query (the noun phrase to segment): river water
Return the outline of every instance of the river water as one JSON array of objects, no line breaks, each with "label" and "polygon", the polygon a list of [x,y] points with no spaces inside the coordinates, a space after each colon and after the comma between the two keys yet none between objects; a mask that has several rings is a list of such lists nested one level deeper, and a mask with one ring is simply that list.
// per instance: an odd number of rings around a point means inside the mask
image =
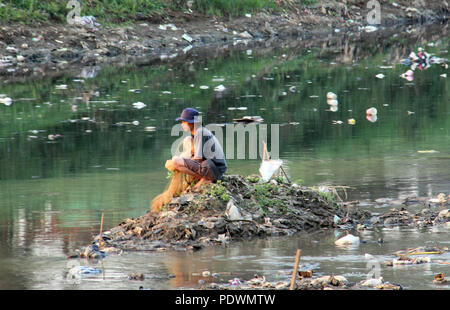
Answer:
[{"label": "river water", "polygon": [[[399,76],[410,68],[399,62],[421,46],[438,57],[449,58],[447,26],[441,25],[430,28],[407,28],[385,38],[374,34],[358,41],[355,34],[288,42],[276,47],[267,43],[247,44],[239,41],[234,48],[222,49],[206,58],[195,55],[195,50],[180,60],[169,58],[156,65],[86,68],[76,74],[64,74],[57,77],[0,83],[0,93],[13,99],[12,104],[0,104],[0,289],[137,289],[141,287],[154,289],[199,288],[199,280],[223,282],[236,277],[247,281],[255,274],[264,275],[271,280],[288,280],[297,249],[302,249],[301,268],[314,269],[316,274],[340,274],[355,282],[365,279],[369,271],[365,253],[371,253],[380,264],[380,274],[387,281],[400,284],[407,289],[448,289],[450,286],[436,286],[431,281],[439,271],[450,276],[450,265],[432,263],[399,268],[385,267],[382,262],[392,259],[394,251],[426,245],[449,246],[449,229],[437,227],[430,230],[387,229],[358,232],[365,242],[356,248],[338,248],[333,243],[342,231],[329,231],[236,243],[227,247],[212,247],[194,253],[174,252],[143,253],[130,252],[93,262],[65,259],[76,249],[89,244],[100,228],[100,214],[104,214],[104,231],[119,224],[123,219],[137,217],[146,212],[153,197],[163,190],[167,182],[164,161],[170,157],[172,144],[178,137],[170,135],[175,119],[185,107],[191,106],[201,110],[204,124],[224,124],[245,116],[261,116],[266,124],[279,124],[279,155],[291,180],[306,186],[347,186],[348,199],[362,201],[361,207],[373,212],[385,212],[393,206],[373,203],[378,198],[434,197],[440,193],[450,194],[450,107],[446,69],[437,64],[423,70],[416,69],[411,82]],[[228,173],[246,175],[258,172],[260,159],[228,159]],[[101,273],[74,279],[67,276],[68,269],[78,265],[102,269]],[[337,93],[339,103],[336,109],[326,103],[327,92]],[[367,121],[365,110],[373,106],[378,110],[377,121]],[[144,273],[144,281],[128,280],[131,273]],[[202,278],[202,271],[220,274],[219,278]],[[227,90],[221,93],[213,91],[217,85],[224,85]],[[450,261],[449,253],[431,258]],[[346,121],[352,118],[356,121],[353,126]],[[132,103],[145,103],[143,109]]]}]

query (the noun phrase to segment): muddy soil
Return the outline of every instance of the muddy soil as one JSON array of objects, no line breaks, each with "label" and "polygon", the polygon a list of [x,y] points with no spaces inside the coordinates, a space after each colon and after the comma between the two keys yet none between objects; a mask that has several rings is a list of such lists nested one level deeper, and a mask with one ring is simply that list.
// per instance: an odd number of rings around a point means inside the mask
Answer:
[{"label": "muddy soil", "polygon": [[[28,77],[40,78],[77,67],[90,67],[105,64],[134,62],[138,58],[147,58],[147,63],[165,59],[170,59],[189,53],[192,49],[227,45],[232,46],[242,41],[273,40],[283,40],[315,35],[335,35],[346,32],[363,33],[375,30],[371,28],[365,28],[369,11],[364,0],[352,5],[334,1],[319,1],[311,8],[293,8],[289,11],[276,13],[260,12],[249,17],[233,18],[216,18],[203,16],[197,13],[172,13],[165,17],[157,16],[142,17],[126,26],[100,26],[96,28],[63,24],[38,23],[31,25],[12,24],[8,25],[3,24],[0,29],[0,77],[6,82]],[[435,1],[431,4],[418,0],[412,2],[399,0],[394,4],[381,0],[381,24],[377,29],[399,25],[419,23],[439,23],[448,19],[448,5],[446,1]]]}]

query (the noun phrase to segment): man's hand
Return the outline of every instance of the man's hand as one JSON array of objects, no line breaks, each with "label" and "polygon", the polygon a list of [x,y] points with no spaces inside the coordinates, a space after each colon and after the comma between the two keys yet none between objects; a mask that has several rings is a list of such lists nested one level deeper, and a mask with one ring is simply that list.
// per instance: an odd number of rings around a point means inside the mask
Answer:
[{"label": "man's hand", "polygon": [[174,161],[172,160],[167,160],[165,166],[169,171],[174,171],[176,170],[176,166]]}]

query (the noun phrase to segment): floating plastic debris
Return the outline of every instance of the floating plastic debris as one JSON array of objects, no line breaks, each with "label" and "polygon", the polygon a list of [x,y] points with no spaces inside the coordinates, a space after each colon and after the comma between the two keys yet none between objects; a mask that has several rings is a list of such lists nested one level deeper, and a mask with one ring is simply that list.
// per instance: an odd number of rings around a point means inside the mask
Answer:
[{"label": "floating plastic debris", "polygon": [[289,88],[289,92],[290,91],[294,93],[296,92],[296,86],[292,86]]},{"label": "floating plastic debris", "polygon": [[380,79],[382,79],[386,76],[384,74],[380,73],[381,74],[377,74],[376,77]]},{"label": "floating plastic debris", "polygon": [[13,102],[11,98],[7,97],[0,97],[0,103],[2,103],[7,106],[10,106],[12,103]]},{"label": "floating plastic debris", "polygon": [[82,275],[91,274],[101,274],[102,272],[102,270],[101,269],[85,266],[75,266],[69,270],[69,273],[72,275],[79,275],[84,274]]},{"label": "floating plastic debris", "polygon": [[63,90],[67,89],[67,85],[63,84],[61,85],[57,85],[56,84],[55,89],[59,90]]},{"label": "floating plastic debris", "polygon": [[327,102],[328,105],[332,106],[336,106],[338,105],[338,101],[334,99],[328,99]]},{"label": "floating plastic debris", "polygon": [[137,126],[141,123],[138,121],[133,121],[132,123],[133,125]]},{"label": "floating plastic debris", "polygon": [[216,77],[212,79],[212,82],[224,82],[225,80],[225,78],[220,78]]},{"label": "floating plastic debris", "polygon": [[226,87],[225,86],[221,84],[221,85],[218,86],[214,88],[214,91],[218,92],[222,92],[226,90]]},{"label": "floating plastic debris", "polygon": [[447,78],[447,74],[445,73],[446,74],[441,74],[440,77]]},{"label": "floating plastic debris", "polygon": [[377,109],[373,107],[370,108],[366,110],[366,115],[377,115]]},{"label": "floating plastic debris", "polygon": [[203,85],[199,87],[200,89],[204,90],[209,89],[209,86]]},{"label": "floating plastic debris", "polygon": [[327,95],[327,99],[331,100],[335,100],[337,99],[337,95],[336,94],[332,92],[328,92]]},{"label": "floating plastic debris", "polygon": [[355,125],[356,124],[356,120],[352,118],[351,119],[347,119],[349,120],[347,121],[349,125]]},{"label": "floating plastic debris", "polygon": [[152,132],[156,131],[156,127],[150,126],[146,127],[145,126],[145,131],[148,132]]},{"label": "floating plastic debris", "polygon": [[438,153],[438,151],[434,150],[420,150],[416,152],[422,154],[433,153]]},{"label": "floating plastic debris", "polygon": [[147,105],[142,102],[135,102],[134,104],[133,102],[133,107],[137,109],[141,109],[147,107],[145,106]]},{"label": "floating plastic debris", "polygon": [[350,234],[346,235],[346,236],[339,239],[335,241],[335,245],[359,245],[360,241],[360,238],[356,236],[354,236]]},{"label": "floating plastic debris", "polygon": [[361,287],[362,286],[371,287],[375,287],[383,284],[383,278],[381,277],[379,278],[373,278],[364,280],[360,282]]},{"label": "floating plastic debris", "polygon": [[409,70],[399,76],[409,81],[412,81],[414,78],[414,72],[415,71]]}]

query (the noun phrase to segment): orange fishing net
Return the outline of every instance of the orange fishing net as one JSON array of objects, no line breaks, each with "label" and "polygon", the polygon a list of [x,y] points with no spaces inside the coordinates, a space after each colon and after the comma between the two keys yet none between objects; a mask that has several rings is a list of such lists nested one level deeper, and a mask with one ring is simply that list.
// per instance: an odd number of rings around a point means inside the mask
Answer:
[{"label": "orange fishing net", "polygon": [[[163,206],[167,204],[173,197],[177,197],[187,189],[194,179],[193,177],[180,172],[173,169],[171,165],[171,160],[166,165],[167,169],[174,172],[172,177],[167,186],[164,192],[160,194],[154,198],[151,204],[151,208],[153,212],[159,212]],[[183,151],[180,155],[180,157],[185,158],[191,158],[193,155],[193,141],[192,137],[188,137],[183,140]]]}]

